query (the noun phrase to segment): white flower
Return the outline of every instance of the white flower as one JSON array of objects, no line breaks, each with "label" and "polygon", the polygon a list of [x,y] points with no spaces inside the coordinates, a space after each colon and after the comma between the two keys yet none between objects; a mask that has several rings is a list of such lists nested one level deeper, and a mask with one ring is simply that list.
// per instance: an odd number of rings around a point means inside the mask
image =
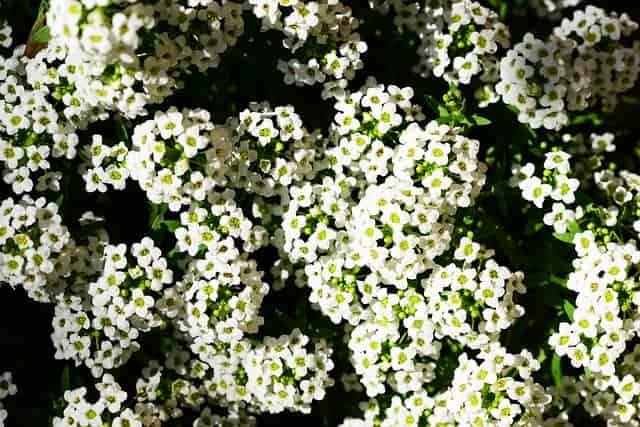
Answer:
[{"label": "white flower", "polygon": [[154,118],[158,130],[159,130],[161,138],[166,139],[179,136],[184,131],[182,123],[183,119],[182,114],[173,108],[165,113],[157,112]]},{"label": "white flower", "polygon": [[271,119],[264,119],[257,125],[255,129],[252,133],[258,140],[261,145],[266,145],[271,142],[271,140],[277,137],[279,132],[275,128]]},{"label": "white flower", "polygon": [[570,169],[570,165],[569,160],[571,157],[569,154],[561,151],[553,151],[545,154],[544,168],[548,170],[556,170],[559,174],[565,175],[569,173]]},{"label": "white flower", "polygon": [[524,199],[530,201],[539,208],[542,208],[545,198],[551,194],[552,187],[548,184],[543,183],[538,177],[533,176],[526,179],[519,184]]},{"label": "white flower", "polygon": [[596,246],[594,235],[592,231],[588,230],[583,232],[578,233],[574,236],[573,241],[575,249],[579,257],[582,257],[588,254],[595,249],[595,244]]},{"label": "white flower", "polygon": [[480,245],[467,237],[463,237],[460,241],[460,243],[454,254],[454,258],[459,260],[463,260],[467,263],[473,262],[476,258],[480,249]]},{"label": "white flower", "polygon": [[579,181],[577,179],[569,178],[563,175],[557,175],[555,182],[555,187],[551,193],[551,198],[555,200],[561,201],[566,204],[570,204],[575,201],[575,197],[574,192],[578,189],[579,185]]},{"label": "white flower", "polygon": [[567,209],[563,203],[557,203],[557,202],[552,205],[552,211],[545,214],[543,218],[544,223],[549,226],[553,226],[555,233],[564,233],[567,231],[568,223],[575,219],[575,214],[571,210]]}]

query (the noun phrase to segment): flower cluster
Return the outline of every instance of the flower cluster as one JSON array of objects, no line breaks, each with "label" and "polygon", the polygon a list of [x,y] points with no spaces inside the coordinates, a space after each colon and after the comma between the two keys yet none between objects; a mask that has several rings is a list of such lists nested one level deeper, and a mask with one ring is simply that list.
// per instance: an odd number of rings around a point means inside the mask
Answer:
[{"label": "flower cluster", "polygon": [[225,181],[215,171],[224,161],[229,149],[229,142],[223,138],[218,138],[208,112],[200,109],[178,111],[173,107],[166,112],[156,112],[153,119],[144,122],[135,127],[132,137],[132,147],[127,154],[126,161],[131,178],[139,183],[152,203],[167,204],[172,211],[178,211],[183,206],[206,198],[207,191],[217,184],[224,185]]},{"label": "flower cluster", "polygon": [[521,273],[514,274],[491,259],[484,258],[481,263],[485,268],[479,269],[472,264],[479,258],[486,257],[491,253],[481,254],[479,245],[464,237],[454,256],[463,263],[460,268],[454,264],[442,267],[438,266],[428,277],[422,280],[419,287],[391,293],[367,284],[368,298],[373,300],[362,321],[351,331],[349,345],[352,352],[352,362],[369,396],[385,393],[385,381],[398,393],[416,392],[436,379],[436,365],[439,361],[442,348],[452,347],[450,343],[458,343],[473,349],[483,348],[498,341],[500,332],[508,327],[523,314],[523,308],[513,302],[515,294],[525,292]]},{"label": "flower cluster", "polygon": [[310,413],[312,401],[323,399],[327,388],[333,385],[333,379],[328,375],[335,365],[331,359],[332,349],[322,340],[314,342],[295,328],[290,334],[277,337],[266,337],[259,342],[248,340],[239,340],[220,350],[216,346],[194,343],[201,358],[213,371],[204,383],[208,396],[229,403],[242,403],[254,411],[277,413],[287,410]]},{"label": "flower cluster", "polygon": [[[191,359],[188,352],[179,344],[173,342],[163,347],[164,354],[159,360],[151,359],[142,371],[136,382],[134,411],[141,415],[143,426],[153,426],[181,418],[184,414],[183,408],[198,415],[193,425],[197,427],[212,427],[220,425],[239,427],[255,427],[257,421],[238,402],[225,405],[227,411],[213,410],[208,406],[211,402],[214,406],[217,402],[208,399],[214,393],[207,388],[207,377],[211,374],[208,365],[198,359]],[[220,359],[221,364],[225,361]]]},{"label": "flower cluster", "polygon": [[519,426],[533,426],[542,425],[543,417],[546,408],[552,397],[545,393],[544,388],[533,380],[532,374],[539,369],[540,365],[529,351],[523,351],[519,354],[510,354],[498,344],[479,353],[476,359],[470,359],[464,355],[461,356],[450,388],[435,398],[433,414],[428,417],[429,424],[449,423],[454,420],[453,425],[468,425]]},{"label": "flower cluster", "polygon": [[[638,221],[638,212],[636,211],[640,202],[640,175],[627,170],[622,170],[617,174],[605,169],[599,171],[594,174],[594,180],[597,187],[604,191],[611,206],[607,209],[615,214],[614,217],[618,216],[617,214],[623,210],[634,212],[631,216],[634,220],[632,224],[634,230],[640,234],[640,221]],[[627,220],[629,217],[625,217],[621,220]]]},{"label": "flower cluster", "polygon": [[532,374],[541,367],[529,352],[524,351],[519,354],[510,354],[497,343],[483,350],[474,358],[470,358],[464,353],[460,355],[449,387],[432,396],[421,390],[405,394],[394,395],[389,401],[372,400],[360,404],[364,411],[364,419],[347,418],[340,427],[405,426],[433,425],[462,426],[470,425],[513,426],[542,426],[545,411],[552,398],[542,386],[533,380]]},{"label": "flower cluster", "polygon": [[[593,232],[577,233],[574,239],[579,258],[574,261],[575,269],[568,278],[567,287],[577,293],[575,310],[572,315],[573,322],[561,324],[557,333],[551,337],[550,341],[559,355],[569,355],[575,367],[588,366],[592,372],[601,372],[606,375],[613,373],[615,360],[624,349],[624,342],[635,333],[632,322],[623,322],[627,317],[626,312],[632,311],[637,302],[634,297],[635,282],[632,268],[640,254],[632,245],[622,245],[610,244],[605,248],[598,246],[593,239]],[[583,339],[589,346],[585,346]]]},{"label": "flower cluster", "polygon": [[321,136],[316,132],[311,133],[305,127],[301,119],[292,106],[280,106],[273,108],[268,103],[254,104],[240,113],[238,118],[231,119],[233,148],[226,170],[230,185],[265,198],[280,196],[282,205],[287,201],[287,188],[293,183],[312,178],[316,173],[318,166],[315,161],[323,144]]},{"label": "flower cluster", "polygon": [[326,80],[345,79],[352,80],[355,76],[355,72],[363,67],[362,55],[367,49],[367,44],[362,40],[357,30],[360,22],[353,15],[350,7],[338,0],[303,1],[293,0],[249,0],[254,15],[261,20],[262,31],[273,30],[281,31],[286,36],[282,44],[295,55],[289,60],[279,59],[277,67],[284,75],[285,84],[301,86],[322,83]]},{"label": "flower cluster", "polygon": [[58,359],[72,359],[77,365],[84,363],[97,378],[105,371],[123,365],[140,348],[139,341],[140,335],[163,324],[160,314],[159,297],[164,286],[173,282],[173,273],[167,266],[167,262],[151,239],[145,237],[141,242],[133,244],[128,250],[125,244],[105,245],[103,256],[104,263],[102,271],[97,280],[90,282],[82,294],[59,296],[56,303],[52,337]]},{"label": "flower cluster", "polygon": [[109,242],[108,232],[102,227],[104,219],[96,216],[93,212],[87,211],[79,218],[80,232],[74,233],[77,240],[72,239],[68,242],[63,251],[56,259],[54,268],[57,273],[53,276],[49,276],[47,285],[51,292],[56,298],[65,293],[70,292],[75,296],[86,292],[87,284],[97,280],[103,270],[104,264],[103,256],[105,247]]},{"label": "flower cluster", "polygon": [[[230,409],[227,414],[214,413],[210,408],[204,406],[202,383],[197,390],[188,380],[172,378],[171,372],[185,370],[173,353],[168,358],[164,366],[153,360],[143,369],[141,378],[137,381],[135,394],[131,395],[124,391],[111,374],[105,374],[95,386],[99,398],[90,400],[90,394],[85,386],[65,391],[64,396],[65,406],[60,417],[54,417],[53,427],[99,427],[106,425],[117,427],[154,427],[181,416],[182,412],[177,405],[179,399],[187,399],[191,401],[191,407],[199,414],[193,425],[195,427],[211,427],[223,425],[237,427],[255,427],[255,419],[238,410]],[[204,371],[196,369],[198,365],[192,365],[189,377],[197,380]],[[178,364],[174,364],[168,361],[172,360]]]},{"label": "flower cluster", "polygon": [[[552,227],[556,233],[566,233],[573,223],[579,222],[584,225],[598,242],[608,243],[612,238],[611,232],[615,226],[620,225],[634,230],[637,238],[640,232],[640,216],[637,209],[640,204],[640,176],[628,170],[616,172],[603,167],[604,155],[615,151],[614,135],[610,133],[589,135],[589,149],[585,148],[585,138],[581,135],[574,136],[564,135],[573,145],[569,147],[574,153],[574,157],[556,147],[545,153],[542,178],[535,175],[535,167],[533,163],[527,163],[523,166],[515,165],[510,184],[519,187],[525,200],[531,202],[539,208],[543,208],[544,203],[549,197],[554,202],[550,211],[546,212],[543,219],[544,224]],[[601,191],[605,204],[592,203],[585,207],[579,205],[572,209],[567,206],[576,203],[576,193],[579,187],[588,188],[592,187]],[[576,174],[580,179],[572,178]],[[574,166],[578,171],[573,173]]]},{"label": "flower cluster", "polygon": [[602,133],[593,133],[585,134],[581,133],[573,134],[567,133],[562,135],[562,140],[567,152],[572,155],[572,163],[573,175],[581,181],[581,188],[592,188],[595,184],[592,179],[594,173],[603,169],[606,156],[616,151],[615,135],[609,131]]},{"label": "flower cluster", "polygon": [[56,292],[55,288],[50,286],[61,272],[57,267],[64,254],[66,248],[71,242],[70,234],[58,213],[58,205],[52,202],[48,202],[42,197],[35,200],[28,196],[24,196],[16,201],[12,198],[4,199],[0,204],[0,282],[8,284],[12,287],[22,286],[31,298],[40,301],[49,301]]},{"label": "flower cluster", "polygon": [[500,49],[507,49],[510,45],[510,37],[507,27],[499,21],[496,13],[477,2],[470,0],[451,2],[450,7],[445,7],[440,18],[433,24],[438,28],[431,33],[422,35],[420,47],[418,51],[421,60],[418,68],[423,76],[432,73],[436,76],[441,76],[450,83],[469,84],[474,76],[480,74],[480,80],[484,82],[493,82],[497,80],[497,54]]},{"label": "flower cluster", "polygon": [[[175,287],[167,290],[162,300],[168,317],[177,317],[177,327],[192,337],[198,343],[232,343],[242,338],[244,334],[255,333],[264,321],[259,312],[263,300],[269,289],[268,285],[262,281],[262,273],[258,271],[254,260],[249,259],[246,253],[242,253],[236,248],[231,237],[212,243],[204,258],[193,259],[188,266],[184,278]],[[183,307],[168,304],[170,300],[178,298]]]},{"label": "flower cluster", "polygon": [[111,0],[99,2],[88,0],[53,0],[48,8],[47,19],[54,42],[39,54],[42,71],[46,71],[45,57],[55,66],[68,71],[69,75],[60,76],[70,105],[74,102],[84,104],[83,113],[87,115],[94,111],[117,111],[131,118],[146,114],[145,104],[160,102],[176,90],[179,85],[180,74],[194,68],[202,71],[218,66],[221,54],[236,43],[244,28],[240,4],[230,1],[205,0],[196,2],[186,1],[167,2],[161,1],[126,2]]},{"label": "flower cluster", "polygon": [[478,143],[459,134],[457,130],[432,122],[423,127],[415,121],[424,119],[421,110],[411,103],[413,92],[410,88],[387,87],[371,82],[359,91],[337,99],[335,120],[326,154],[327,167],[335,178],[325,177],[316,184],[290,187],[291,202],[283,217],[283,251],[293,263],[304,262],[304,279],[313,290],[309,300],[317,305],[336,323],[343,319],[355,324],[368,299],[387,286],[404,289],[410,280],[434,267],[433,259],[447,250],[451,239],[451,218],[459,207],[469,207],[482,186],[485,166],[477,161]]},{"label": "flower cluster", "polygon": [[576,215],[565,209],[565,205],[573,204],[575,200],[575,193],[580,184],[579,180],[570,177],[571,171],[570,160],[571,156],[563,151],[557,150],[547,152],[544,159],[542,178],[535,175],[535,167],[533,163],[527,163],[523,166],[516,165],[513,170],[514,174],[510,182],[512,186],[516,186],[522,191],[522,197],[539,208],[543,208],[544,201],[549,198],[555,201],[551,212],[545,217],[544,222],[548,225],[552,225],[557,232],[566,232],[568,222],[574,220]]},{"label": "flower cluster", "polygon": [[95,386],[99,394],[97,401],[93,402],[88,400],[86,387],[66,391],[63,396],[66,403],[62,417],[53,419],[53,426],[58,427],[66,426],[81,427],[97,427],[106,424],[116,427],[142,427],[141,416],[128,409],[123,408],[123,404],[127,398],[127,394],[114,379],[112,375],[106,374]]},{"label": "flower cluster", "polygon": [[399,32],[411,34],[417,37],[419,62],[413,69],[423,77],[435,76],[443,78],[450,84],[468,85],[477,80],[481,82],[474,92],[480,106],[485,106],[498,100],[493,85],[499,79],[498,72],[499,59],[503,52],[510,47],[510,35],[507,26],[500,22],[496,13],[478,2],[470,0],[414,2],[405,2],[398,0],[375,4],[375,8],[386,15],[392,9],[394,13],[393,21]]},{"label": "flower cluster", "polygon": [[554,36],[567,40],[573,40],[574,50],[578,53],[573,60],[571,82],[568,88],[567,97],[569,110],[583,110],[596,103],[600,103],[604,111],[612,111],[618,101],[618,94],[632,89],[640,74],[640,62],[638,58],[640,44],[635,41],[631,47],[626,47],[623,43],[625,38],[630,39],[638,28],[638,24],[632,20],[627,14],[607,13],[602,9],[592,6],[588,6],[583,10],[576,11],[571,19],[565,18],[559,27],[555,29]]},{"label": "flower cluster", "polygon": [[9,396],[15,395],[17,393],[17,389],[16,385],[12,381],[12,376],[11,372],[4,372],[0,377],[0,427],[5,427],[5,421],[8,415],[2,404],[2,400],[6,399]]},{"label": "flower cluster", "polygon": [[0,47],[4,48],[8,48],[12,45],[13,41],[12,34],[12,28],[7,22],[3,20],[4,21],[0,21]]},{"label": "flower cluster", "polygon": [[[532,162],[514,169],[515,174],[511,182],[521,188],[523,198],[542,208],[546,198],[551,197],[554,201],[551,211],[544,214],[543,222],[554,229],[558,239],[571,244],[576,255],[564,286],[575,294],[565,309],[568,319],[561,322],[549,338],[549,344],[557,355],[568,360],[571,366],[580,372],[579,377],[568,377],[554,391],[554,411],[558,413],[557,420],[561,424],[573,407],[580,405],[593,417],[604,417],[609,427],[638,422],[635,406],[638,376],[635,370],[629,368],[637,352],[632,343],[638,334],[637,305],[639,301],[637,264],[640,260],[640,252],[637,248],[638,231],[637,195],[639,180],[638,175],[627,170],[616,171],[614,166],[605,167],[607,156],[616,150],[614,133],[563,135],[561,143],[567,145],[573,156],[556,148],[552,148],[544,154],[543,179],[534,176],[535,167]],[[577,201],[575,195],[579,185],[581,189],[591,189],[595,200],[587,204]],[[620,232],[625,229],[630,231],[630,239],[622,240]],[[579,180],[571,177],[573,164],[577,167]],[[566,205],[578,204],[573,210]]]},{"label": "flower cluster", "polygon": [[[629,351],[629,343],[638,333],[638,307],[640,295],[638,291],[638,274],[636,266],[640,260],[640,253],[633,242],[624,245],[611,243],[603,247],[594,242],[592,231],[576,234],[574,240],[579,257],[573,262],[575,269],[568,277],[567,287],[576,293],[576,307],[570,322],[561,322],[557,331],[549,339],[550,344],[558,355],[568,357],[573,367],[585,369],[580,381],[590,392],[585,394],[584,406],[593,416],[606,414],[611,426],[615,419],[618,423],[628,423],[632,419],[638,421],[634,402],[640,391],[638,382],[639,376],[633,362],[637,350]],[[600,403],[601,399],[611,403],[604,406]]]},{"label": "flower cluster", "polygon": [[92,192],[96,191],[105,193],[109,185],[116,190],[121,190],[125,188],[126,182],[129,175],[129,170],[126,166],[126,159],[128,152],[127,146],[122,142],[114,146],[104,145],[102,135],[93,135],[91,145],[85,145],[83,148],[83,154],[88,160],[87,164],[82,164],[79,171],[86,183],[86,192]]},{"label": "flower cluster", "polygon": [[515,107],[519,112],[519,120],[535,128],[541,127],[557,130],[568,124],[568,112],[581,111],[599,104],[603,111],[612,111],[617,103],[617,95],[633,87],[640,73],[640,65],[637,52],[640,46],[636,41],[631,48],[622,44],[623,38],[630,37],[639,26],[626,15],[608,14],[600,8],[589,6],[583,11],[576,11],[572,20],[565,19],[546,40],[542,40],[529,33],[507,53],[500,63],[500,81],[496,86],[497,93],[501,95],[504,102]]},{"label": "flower cluster", "polygon": [[500,80],[496,86],[496,91],[502,98],[504,102],[515,107],[519,111],[518,120],[535,128],[544,127],[548,129],[558,129],[568,124],[568,118],[565,99],[570,83],[568,79],[570,72],[567,62],[572,50],[571,42],[557,38],[550,38],[547,42],[536,38],[531,33],[527,33],[521,42],[517,43],[501,60],[500,67]]},{"label": "flower cluster", "polygon": [[25,65],[23,57],[24,46],[14,50],[11,57],[5,58],[0,55],[0,164],[2,168],[3,182],[11,186],[11,190],[16,194],[28,193],[34,190],[42,192],[49,190],[59,192],[61,173],[57,172],[59,162],[74,158],[78,141],[74,125],[65,118],[57,109],[45,81],[35,84],[26,80],[31,74],[31,61]]}]

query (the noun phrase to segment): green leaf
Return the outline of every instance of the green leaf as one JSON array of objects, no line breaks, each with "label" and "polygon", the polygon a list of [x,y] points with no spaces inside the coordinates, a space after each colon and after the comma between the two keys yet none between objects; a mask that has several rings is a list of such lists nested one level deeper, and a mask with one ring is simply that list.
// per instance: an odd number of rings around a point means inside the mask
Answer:
[{"label": "green leaf", "polygon": [[566,287],[566,284],[567,280],[565,279],[552,274],[549,279],[551,283],[564,287]]},{"label": "green leaf", "polygon": [[517,115],[517,114],[521,113],[520,112],[516,107],[511,105],[507,105],[506,108],[513,113]]},{"label": "green leaf", "polygon": [[168,230],[169,231],[172,233],[178,228],[180,227],[180,221],[176,220],[166,220],[162,221],[162,223]]},{"label": "green leaf", "polygon": [[573,233],[574,235],[582,231],[579,225],[576,221],[572,221],[567,224],[569,232]]},{"label": "green leaf", "polygon": [[115,132],[117,137],[119,141],[124,142],[128,144],[130,140],[128,132],[126,123],[121,119],[117,119],[115,125]]},{"label": "green leaf", "polygon": [[27,41],[24,53],[26,57],[32,58],[39,51],[45,46],[50,39],[50,33],[48,28],[46,25],[46,14],[48,7],[48,1],[43,1],[40,5],[36,19],[30,31]]},{"label": "green leaf", "polygon": [[35,43],[42,44],[46,44],[50,41],[51,37],[49,27],[47,26],[43,26],[34,32],[31,38],[31,41]]},{"label": "green leaf", "polygon": [[565,243],[573,244],[574,236],[578,233],[582,231],[579,225],[576,221],[572,221],[567,224],[568,231],[564,233],[553,233],[553,236],[557,239]]},{"label": "green leaf", "polygon": [[180,252],[179,252],[177,247],[175,247],[170,251],[169,251],[166,257],[167,257],[167,259],[171,260],[178,255],[180,255]]},{"label": "green leaf", "polygon": [[456,121],[461,124],[468,126],[472,126],[473,124],[468,118],[462,115],[461,114],[459,118],[458,116]]},{"label": "green leaf", "polygon": [[536,359],[538,362],[542,364],[547,358],[547,356],[546,352],[544,348],[540,348]]},{"label": "green leaf", "polygon": [[568,300],[564,300],[563,304],[563,308],[564,312],[568,315],[569,320],[573,321],[573,315],[575,310],[575,306],[569,301]]},{"label": "green leaf", "polygon": [[450,112],[444,106],[440,105],[437,107],[437,111],[440,118],[448,117],[450,114]]},{"label": "green leaf", "polygon": [[161,205],[151,204],[151,210],[149,222],[150,228],[154,231],[158,230],[162,227],[164,220],[164,215],[168,209],[167,205]]},{"label": "green leaf", "polygon": [[580,114],[570,119],[570,125],[576,125],[591,124],[595,126],[600,126],[603,122],[602,117],[597,113],[593,112],[593,113]]},{"label": "green leaf", "polygon": [[639,105],[640,103],[640,98],[635,96],[626,95],[621,98],[623,103],[631,105]]},{"label": "green leaf", "polygon": [[563,375],[562,374],[561,359],[559,355],[558,354],[554,354],[554,355],[551,362],[551,374],[553,379],[556,386],[559,386],[562,382]]},{"label": "green leaf", "polygon": [[67,365],[66,364],[62,372],[61,379],[61,390],[64,391],[69,390],[71,387],[70,374],[69,366]]},{"label": "green leaf", "polygon": [[475,115],[472,115],[472,119],[473,119],[476,125],[481,126],[491,125],[492,121],[484,117],[477,115],[473,114]]},{"label": "green leaf", "polygon": [[499,15],[501,20],[503,21],[506,19],[508,11],[508,7],[506,2],[502,3],[501,2],[499,9]]},{"label": "green leaf", "polygon": [[553,233],[553,235],[556,239],[561,241],[565,243],[572,244],[573,240],[574,234],[570,232],[567,232],[563,233]]}]

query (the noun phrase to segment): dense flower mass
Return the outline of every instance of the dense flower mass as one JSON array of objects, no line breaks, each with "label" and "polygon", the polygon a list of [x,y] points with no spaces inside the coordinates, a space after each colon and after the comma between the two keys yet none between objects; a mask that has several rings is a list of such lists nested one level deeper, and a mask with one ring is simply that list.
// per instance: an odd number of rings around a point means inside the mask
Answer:
[{"label": "dense flower mass", "polygon": [[204,427],[282,425],[309,421],[310,425],[353,427],[559,427],[640,425],[640,161],[637,82],[640,75],[640,13],[576,0],[366,0],[47,0],[33,10],[34,28],[11,27],[0,3],[0,292],[0,302],[28,298],[50,316],[51,340],[38,357],[63,379],[47,392],[48,407],[21,414],[21,408],[39,404],[12,383],[26,376],[17,351],[0,378],[0,425],[52,425],[56,427]]},{"label": "dense flower mass", "polygon": [[[518,119],[534,128],[542,127],[558,130],[568,124],[568,112],[584,110],[599,102],[603,111],[612,111],[618,100],[617,95],[633,87],[640,72],[638,51],[640,45],[637,41],[627,48],[623,41],[638,29],[638,24],[630,19],[628,15],[606,14],[604,10],[588,5],[585,10],[575,12],[572,19],[565,19],[546,40],[541,40],[529,33],[500,61],[500,82],[495,88],[506,103],[517,108],[520,113]],[[612,43],[617,47],[612,50]]]},{"label": "dense flower mass", "polygon": [[173,272],[167,268],[167,262],[151,239],[145,238],[141,242],[133,244],[129,251],[124,244],[105,246],[101,257],[104,261],[101,272],[95,281],[91,281],[80,295],[69,294],[59,297],[53,322],[54,331],[52,337],[56,352],[56,358],[71,359],[77,364],[83,363],[90,368],[94,376],[99,376],[107,369],[112,369],[125,363],[135,351],[139,350],[138,338],[141,334],[161,325],[162,321],[158,311],[163,307],[155,302],[165,285],[173,282]]},{"label": "dense flower mass", "polygon": [[66,255],[66,249],[71,239],[69,231],[62,223],[62,219],[58,213],[58,206],[42,197],[35,200],[28,196],[24,196],[16,202],[13,198],[4,199],[0,205],[2,213],[2,222],[0,228],[0,234],[2,269],[0,273],[0,279],[12,287],[22,286],[31,298],[40,301],[49,301],[52,293],[56,292],[55,286],[56,276],[65,271],[60,268],[62,258]]}]

